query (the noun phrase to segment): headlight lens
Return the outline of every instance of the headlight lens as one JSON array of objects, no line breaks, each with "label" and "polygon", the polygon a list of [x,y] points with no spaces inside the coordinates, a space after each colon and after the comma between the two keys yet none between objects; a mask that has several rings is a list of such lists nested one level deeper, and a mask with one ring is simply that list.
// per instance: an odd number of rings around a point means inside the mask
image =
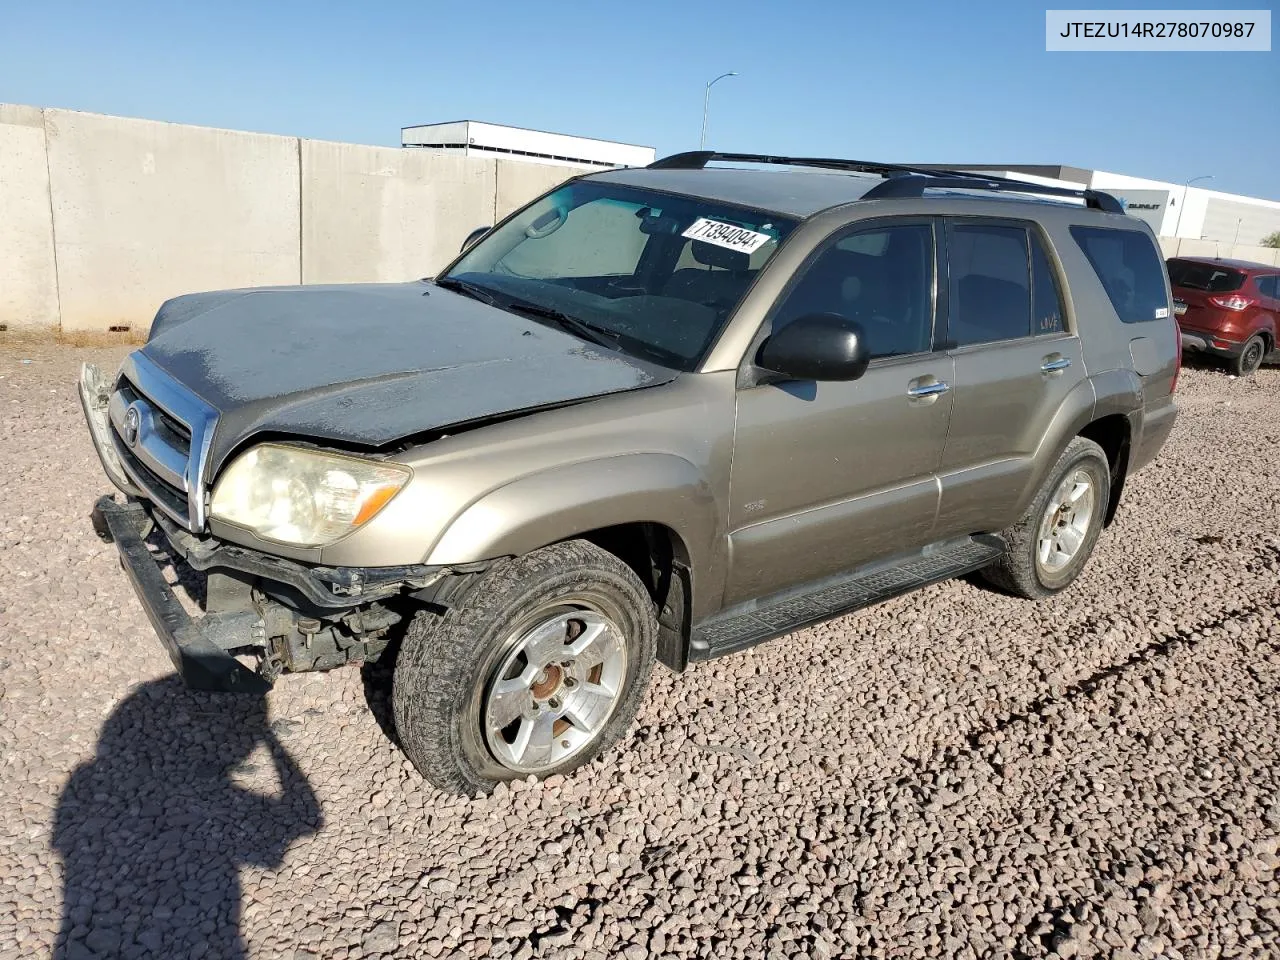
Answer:
[{"label": "headlight lens", "polygon": [[298,447],[264,443],[238,457],[215,484],[211,506],[211,516],[247,528],[260,537],[300,546],[320,546],[337,540],[373,518],[410,479],[411,471],[403,465],[318,452]]}]

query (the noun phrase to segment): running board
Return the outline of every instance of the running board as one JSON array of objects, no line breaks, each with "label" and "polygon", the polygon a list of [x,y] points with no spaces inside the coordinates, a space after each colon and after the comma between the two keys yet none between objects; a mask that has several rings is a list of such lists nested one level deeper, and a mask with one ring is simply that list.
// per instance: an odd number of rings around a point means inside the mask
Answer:
[{"label": "running board", "polygon": [[740,605],[693,627],[689,656],[690,661],[719,657],[941,581],[964,575],[988,565],[1005,553],[1002,539],[992,535],[977,535],[930,545],[921,551],[859,569],[853,573],[825,579],[807,588]]}]

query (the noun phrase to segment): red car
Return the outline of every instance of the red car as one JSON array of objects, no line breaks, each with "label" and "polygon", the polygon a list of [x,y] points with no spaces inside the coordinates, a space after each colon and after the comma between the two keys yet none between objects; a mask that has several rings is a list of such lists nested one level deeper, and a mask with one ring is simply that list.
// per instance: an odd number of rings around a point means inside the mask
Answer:
[{"label": "red car", "polygon": [[1201,352],[1227,360],[1234,373],[1243,376],[1253,373],[1264,360],[1280,363],[1280,267],[1238,260],[1189,257],[1177,257],[1167,260],[1167,266],[1184,350]]}]

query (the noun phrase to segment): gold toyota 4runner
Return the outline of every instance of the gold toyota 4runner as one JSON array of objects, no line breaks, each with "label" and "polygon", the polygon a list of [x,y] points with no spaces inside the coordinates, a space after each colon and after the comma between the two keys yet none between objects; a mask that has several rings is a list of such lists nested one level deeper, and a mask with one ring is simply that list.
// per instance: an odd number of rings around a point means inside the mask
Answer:
[{"label": "gold toyota 4runner", "polygon": [[[79,393],[106,475],[125,497],[99,500],[94,527],[114,542],[141,601],[180,674],[197,689],[263,690],[281,675],[393,657],[393,717],[406,754],[434,785],[474,796],[509,778],[558,775],[596,757],[628,729],[656,660],[675,670],[972,570],[1012,593],[1039,599],[1074,581],[1117,508],[1127,477],[1156,456],[1172,427],[1180,351],[1166,274],[1152,231],[1108,196],[957,172],[855,162],[699,152],[575,178],[466,241],[461,256],[433,280],[396,284],[265,288],[181,296],[161,306],[145,344],[111,378],[86,365]],[[161,574],[166,557],[203,580],[201,616],[190,617]]]}]

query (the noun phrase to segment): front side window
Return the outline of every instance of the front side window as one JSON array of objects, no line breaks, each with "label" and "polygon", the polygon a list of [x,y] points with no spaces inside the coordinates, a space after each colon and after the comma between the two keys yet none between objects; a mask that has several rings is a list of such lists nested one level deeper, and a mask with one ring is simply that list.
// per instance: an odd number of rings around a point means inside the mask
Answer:
[{"label": "front side window", "polygon": [[586,339],[681,370],[695,370],[758,274],[796,224],[794,220],[768,212],[588,179],[570,183],[523,209],[468,250],[437,282],[490,301],[496,306],[566,330]]},{"label": "front side window", "polygon": [[832,242],[813,259],[776,309],[771,323],[774,332],[801,316],[818,313],[835,313],[860,323],[872,358],[896,356],[930,351],[933,341],[934,240],[931,225],[918,223],[887,226],[857,231]]},{"label": "front side window", "polygon": [[1090,263],[1107,294],[1120,320],[1126,324],[1167,318],[1170,314],[1165,282],[1165,267],[1152,240],[1145,233],[1130,229],[1088,227],[1074,224],[1069,230]]},{"label": "front side window", "polygon": [[991,224],[951,223],[948,228],[949,296],[948,331],[950,339],[957,347],[1027,337],[1032,333],[1032,301],[1026,230],[1021,227]]}]

